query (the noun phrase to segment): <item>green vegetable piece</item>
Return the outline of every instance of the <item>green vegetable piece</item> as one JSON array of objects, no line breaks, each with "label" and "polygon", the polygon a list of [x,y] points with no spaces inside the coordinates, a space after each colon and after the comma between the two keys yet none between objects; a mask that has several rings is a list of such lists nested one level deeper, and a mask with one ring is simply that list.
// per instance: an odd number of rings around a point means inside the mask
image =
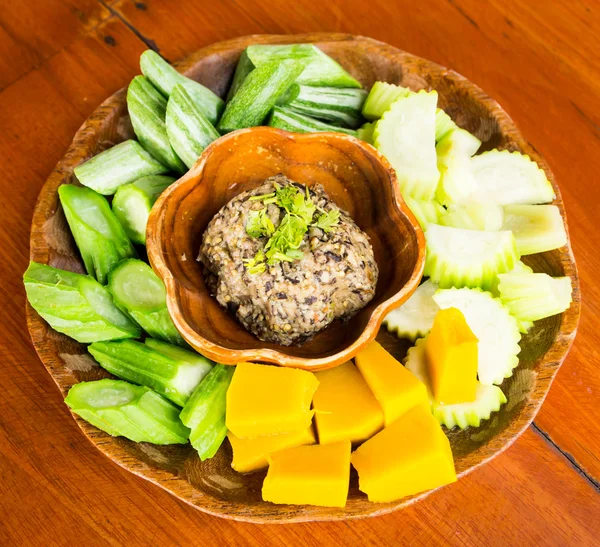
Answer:
[{"label": "green vegetable piece", "polygon": [[404,199],[409,208],[416,218],[423,230],[426,230],[429,224],[439,224],[446,213],[446,211],[439,202],[432,200],[430,201],[418,200],[406,195]]},{"label": "green vegetable piece", "polygon": [[220,364],[216,364],[195,390],[181,412],[180,417],[182,422],[191,429],[190,442],[197,451],[201,460],[209,459],[215,455],[225,438],[227,431],[225,423],[226,394],[236,367]]},{"label": "green vegetable piece", "polygon": [[251,72],[240,87],[238,91],[227,105],[217,127],[221,134],[243,128],[261,125],[278,99],[294,81],[303,69],[302,64],[293,60],[284,60],[264,64]]},{"label": "green vegetable piece", "polygon": [[88,188],[64,184],[59,187],[58,193],[67,221],[83,260],[87,272],[98,280],[102,284],[106,284],[109,271],[122,259],[136,256],[136,252],[120,223],[111,210],[107,201],[103,196]]},{"label": "green vegetable piece", "polygon": [[255,68],[252,62],[249,58],[246,50],[244,50],[241,55],[236,66],[235,73],[225,101],[229,102],[237,92],[249,73]]},{"label": "green vegetable piece", "polygon": [[147,442],[159,445],[184,444],[188,442],[189,430],[179,420],[179,409],[174,405],[147,387],[133,385],[123,381],[104,379],[96,381],[76,383],[69,391],[65,401],[72,411],[93,425],[113,436],[123,436],[135,442]]},{"label": "green vegetable piece", "polygon": [[372,121],[381,118],[384,114],[398,98],[406,97],[413,93],[410,89],[390,83],[380,81],[376,81],[373,85],[364,103],[362,111],[363,116],[368,120]]},{"label": "green vegetable piece", "polygon": [[246,224],[246,231],[251,237],[256,238],[272,235],[275,229],[273,223],[267,214],[266,206],[265,208],[255,211],[254,210],[249,212]]},{"label": "green vegetable piece", "polygon": [[567,244],[567,235],[563,220],[558,207],[553,205],[505,205],[504,210],[504,217],[502,229],[512,231],[515,237],[518,251],[521,256],[544,252],[562,247]]},{"label": "green vegetable piece", "polygon": [[502,206],[491,203],[481,203],[474,201],[468,200],[456,205],[450,205],[445,213],[441,215],[438,223],[442,225],[470,230],[495,231],[504,230],[503,225],[504,212]]},{"label": "green vegetable piece", "polygon": [[561,313],[568,309],[572,301],[572,286],[570,277],[558,277],[554,278],[544,273],[507,273],[499,275],[498,291],[502,302],[519,321],[535,321]]},{"label": "green vegetable piece", "polygon": [[297,83],[312,86],[326,86],[342,88],[361,88],[360,83],[355,79],[335,61],[321,50],[312,44],[289,44],[287,45],[252,45],[247,47],[238,64],[232,85],[234,94],[238,89],[245,78],[254,68],[270,62],[280,62],[290,59],[300,62],[304,68],[297,79]]},{"label": "green vegetable piece", "polygon": [[133,140],[128,140],[100,153],[84,163],[74,168],[74,172],[80,183],[104,195],[113,195],[120,186],[132,182],[141,177],[149,175],[158,175],[168,171],[168,167],[160,163],[137,142]]},{"label": "green vegetable piece", "polygon": [[185,347],[188,346],[177,330],[169,314],[166,303],[166,292],[163,282],[153,271],[150,266],[140,260],[130,259],[121,262],[109,273],[108,287],[118,307],[130,316],[152,337]]},{"label": "green vegetable piece", "polygon": [[88,349],[90,353],[102,367],[119,378],[148,387],[180,406],[185,404],[196,387],[212,368],[212,362],[198,354],[166,343],[149,345],[133,340],[124,340],[112,342],[97,342],[90,345]]},{"label": "green vegetable piece", "polygon": [[375,128],[375,122],[366,123],[361,126],[357,131],[357,138],[372,145],[374,141],[373,136]]},{"label": "green vegetable piece", "polygon": [[223,100],[209,89],[201,84],[181,74],[158,54],[152,50],[147,50],[140,56],[140,67],[143,75],[167,98],[171,95],[174,87],[178,84],[182,85],[186,90],[194,103],[209,121],[213,125],[217,122],[224,108],[224,104]]},{"label": "green vegetable piece", "polygon": [[182,174],[186,172],[186,167],[173,149],[169,141],[165,121],[167,102],[161,93],[143,76],[135,76],[129,85],[127,93],[127,105],[133,128],[142,146],[162,163],[177,173]]},{"label": "green vegetable piece", "polygon": [[[437,143],[440,141],[451,131],[459,128],[456,124],[446,112],[439,108],[436,111],[435,138]],[[479,146],[481,143],[479,141]]]},{"label": "green vegetable piece", "polygon": [[119,221],[131,241],[136,244],[145,245],[146,241],[146,226],[151,209],[158,197],[176,179],[172,177],[156,175],[139,178],[133,182],[119,187],[112,201],[112,211]]},{"label": "green vegetable piece", "polygon": [[349,129],[331,125],[298,113],[283,107],[275,106],[268,123],[269,126],[292,132],[302,133],[321,132],[335,132],[344,133],[355,137],[359,137],[356,131]]},{"label": "green vegetable piece", "polygon": [[167,104],[166,115],[166,124],[168,137],[172,147],[189,169],[193,166],[204,149],[220,136],[212,124],[193,101],[192,97],[181,84],[177,84],[173,89]]},{"label": "green vegetable piece", "polygon": [[293,84],[279,102],[280,105],[288,108],[293,111],[338,125],[354,128],[360,127],[362,120],[361,109],[368,93],[361,89],[351,88],[315,87]]},{"label": "green vegetable piece", "polygon": [[314,224],[314,226],[321,229],[326,233],[330,232],[333,228],[339,224],[340,215],[340,211],[337,209],[333,209],[325,213],[322,213]]},{"label": "green vegetable piece", "polygon": [[396,100],[389,109],[377,123],[374,134],[375,147],[385,156],[394,168],[402,194],[423,200],[432,200],[435,194],[439,178],[435,145],[435,114],[438,94],[434,91],[427,93],[422,91]]},{"label": "green vegetable piece", "polygon": [[45,265],[31,262],[23,277],[28,301],[40,316],[49,323],[52,328],[82,343],[118,339],[139,337],[141,332],[140,328],[117,308],[108,290],[89,276],[58,269]]}]

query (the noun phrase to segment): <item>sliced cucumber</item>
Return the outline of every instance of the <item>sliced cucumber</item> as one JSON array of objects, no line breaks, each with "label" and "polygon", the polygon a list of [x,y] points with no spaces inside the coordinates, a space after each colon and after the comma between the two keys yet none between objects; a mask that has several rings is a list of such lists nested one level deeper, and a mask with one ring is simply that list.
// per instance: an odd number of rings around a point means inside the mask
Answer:
[{"label": "sliced cucumber", "polygon": [[168,167],[158,161],[137,142],[133,140],[127,140],[100,153],[84,163],[74,168],[74,173],[81,184],[90,188],[103,195],[113,195],[120,186],[132,182],[141,177],[149,175],[159,175],[168,171]]},{"label": "sliced cucumber", "polygon": [[[251,45],[246,48],[246,55],[252,67],[259,67],[266,63],[274,62],[280,63],[286,60],[293,60],[301,63],[303,69],[297,78],[297,83],[312,86],[327,86],[343,88],[360,88],[361,84],[334,60],[313,44],[289,44],[285,45]],[[244,62],[242,73],[248,71],[249,66]]]},{"label": "sliced cucumber", "polygon": [[182,174],[186,172],[186,167],[173,149],[168,138],[165,121],[167,102],[161,93],[143,76],[135,76],[129,85],[127,93],[127,105],[132,125],[135,133],[143,147],[161,162],[175,172]]},{"label": "sliced cucumber", "polygon": [[90,277],[40,264],[31,262],[23,277],[27,297],[29,302],[39,315],[47,321],[53,329],[66,335],[82,343],[88,343],[96,341],[138,337],[142,334],[140,328],[116,307],[108,290]]},{"label": "sliced cucumber", "polygon": [[195,389],[212,368],[213,363],[199,354],[187,351],[177,347],[173,346],[177,353],[167,350],[163,351],[164,346],[154,346],[131,340],[112,342],[96,342],[90,345],[88,349],[90,353],[102,367],[119,378],[148,387],[180,406],[184,406]]},{"label": "sliced cucumber", "polygon": [[[515,264],[512,270],[509,271],[508,274],[529,274],[534,273],[532,269],[519,260]],[[516,318],[520,333],[525,334],[533,327],[533,321],[526,321],[520,320]],[[494,281],[490,290],[490,291],[494,297],[499,298],[500,294],[498,288],[499,280],[499,276],[504,274],[499,274]]]},{"label": "sliced cucumber", "polygon": [[167,104],[166,115],[166,125],[168,138],[172,147],[189,169],[193,166],[204,149],[220,136],[215,128],[193,101],[191,96],[182,85],[178,84],[174,87]]},{"label": "sliced cucumber", "polygon": [[433,299],[433,295],[437,292],[438,286],[429,280],[425,280],[416,290],[406,302],[399,307],[389,313],[384,320],[384,324],[387,328],[389,332],[395,333],[399,338],[406,338],[414,341],[418,338],[426,335],[431,329],[435,316],[440,308]]},{"label": "sliced cucumber", "polygon": [[436,142],[440,141],[451,131],[458,128],[456,124],[446,112],[442,109],[438,108],[436,112],[436,129],[435,134]]},{"label": "sliced cucumber", "polygon": [[315,87],[296,84],[292,85],[278,103],[293,111],[337,125],[353,128],[357,128],[362,122],[361,108],[368,93],[362,89],[352,88]]},{"label": "sliced cucumber", "polygon": [[476,201],[497,203],[501,205],[514,204],[537,204],[551,202],[555,196],[554,191],[543,170],[526,155],[515,152],[492,150],[481,154],[472,158],[473,173],[477,182],[477,190],[470,196]]},{"label": "sliced cucumber", "polygon": [[457,128],[447,133],[441,141],[436,145],[437,165],[440,174],[440,178],[436,193],[436,199],[443,205],[449,205],[464,201],[476,190],[477,184],[472,171],[471,157],[479,147],[481,142],[465,130]]},{"label": "sliced cucumber", "polygon": [[514,234],[518,250],[521,255],[528,255],[547,251],[563,247],[567,242],[567,235],[559,209],[553,205],[505,205],[504,212],[503,230],[511,230]]},{"label": "sliced cucumber", "polygon": [[183,423],[191,429],[190,442],[197,451],[201,460],[212,458],[216,453],[226,437],[227,429],[225,424],[226,394],[236,367],[221,364],[217,364],[203,380],[194,392],[181,412],[180,416]]},{"label": "sliced cucumber", "polygon": [[443,206],[434,200],[430,201],[417,200],[407,195],[404,199],[411,211],[417,219],[422,229],[426,230],[429,224],[436,224],[440,223],[440,219],[444,216],[446,211]]},{"label": "sliced cucumber", "polygon": [[400,86],[381,81],[376,81],[373,85],[365,101],[362,109],[362,113],[365,118],[372,121],[381,118],[384,114],[398,98],[407,96],[413,93],[410,89]]},{"label": "sliced cucumber", "polygon": [[479,287],[483,289],[490,289],[498,273],[504,273],[513,268],[515,263],[518,259],[515,242],[512,232],[503,231],[497,232],[489,232],[460,229],[430,224],[426,232],[426,241],[427,251],[424,275],[430,277],[432,281],[439,284],[441,288],[458,287]]},{"label": "sliced cucumber", "polygon": [[499,282],[498,289],[501,301],[510,310],[511,314],[521,321],[535,321],[564,312],[569,308],[572,301],[572,286],[570,277],[558,277],[554,278],[544,273],[509,273],[499,275]]},{"label": "sliced cucumber", "polygon": [[357,138],[372,145],[373,143],[373,136],[375,128],[375,122],[366,123],[361,126],[357,131]]},{"label": "sliced cucumber", "polygon": [[500,385],[504,379],[510,377],[519,362],[518,355],[520,351],[519,342],[521,337],[516,319],[509,312],[499,299],[494,298],[490,293],[475,289],[462,288],[458,289],[439,290],[433,297],[436,303],[443,309],[453,307],[459,309],[463,314],[470,328],[478,339],[478,376],[480,383],[488,385],[493,384]]},{"label": "sliced cucumber", "polygon": [[502,206],[491,203],[482,203],[470,200],[458,204],[449,206],[447,211],[441,216],[439,224],[446,226],[470,230],[489,231],[498,231],[503,229],[508,231],[508,228],[503,228],[504,211]]},{"label": "sliced cucumber", "polygon": [[136,252],[120,223],[111,210],[105,197],[88,188],[63,183],[58,190],[60,201],[72,234],[79,250],[87,272],[98,280],[101,284],[105,284],[110,270],[120,261],[125,258],[136,256]]},{"label": "sliced cucumber", "polygon": [[185,347],[186,343],[177,330],[169,314],[166,303],[166,292],[163,282],[154,272],[149,265],[139,260],[131,259],[120,262],[109,274],[108,288],[113,296],[115,303],[132,318],[152,337]]},{"label": "sliced cucumber", "polygon": [[103,379],[97,381],[76,383],[69,391],[65,401],[72,411],[93,425],[113,436],[123,436],[135,442],[147,442],[160,445],[177,444],[186,444],[190,431],[179,420],[179,409],[174,405],[147,387],[137,386],[118,380]]},{"label": "sliced cucumber", "polygon": [[229,102],[237,92],[239,88],[250,72],[255,68],[252,62],[249,58],[246,50],[244,50],[241,55],[236,66],[236,69],[226,98],[226,102]]},{"label": "sliced cucumber", "polygon": [[221,134],[243,128],[257,126],[263,122],[279,98],[296,79],[303,69],[302,63],[291,59],[282,61],[275,61],[261,65],[250,73],[226,107],[217,127]]},{"label": "sliced cucumber", "polygon": [[147,221],[152,207],[160,194],[171,184],[176,180],[172,177],[156,175],[139,178],[133,182],[119,187],[112,200],[112,211],[119,221],[130,240],[134,243],[145,245]]},{"label": "sliced cucumber", "polygon": [[222,99],[206,87],[180,73],[163,59],[160,55],[151,50],[147,50],[140,56],[140,67],[143,75],[167,98],[171,95],[174,87],[178,84],[182,85],[186,90],[192,99],[194,103],[199,109],[213,125],[217,122],[224,108],[224,103]]},{"label": "sliced cucumber", "polygon": [[333,126],[310,117],[299,114],[283,107],[275,106],[268,123],[269,126],[292,132],[302,133],[321,132],[340,132],[357,137],[357,132],[353,130],[336,126]]},{"label": "sliced cucumber", "polygon": [[410,348],[404,361],[405,367],[426,385],[431,405],[432,413],[439,423],[450,429],[458,426],[462,430],[470,426],[479,427],[482,420],[489,419],[492,412],[499,410],[502,404],[508,401],[500,388],[494,385],[484,385],[477,381],[476,398],[474,402],[451,404],[444,404],[436,403],[431,395],[430,381],[427,372],[426,354],[425,350],[426,344],[426,339],[419,339],[414,347]]},{"label": "sliced cucumber", "polygon": [[410,196],[417,199],[430,200],[434,197],[439,178],[435,146],[435,114],[438,94],[434,91],[430,92],[421,92],[397,99],[377,123],[374,134],[375,147],[384,154],[394,168],[403,196]]}]

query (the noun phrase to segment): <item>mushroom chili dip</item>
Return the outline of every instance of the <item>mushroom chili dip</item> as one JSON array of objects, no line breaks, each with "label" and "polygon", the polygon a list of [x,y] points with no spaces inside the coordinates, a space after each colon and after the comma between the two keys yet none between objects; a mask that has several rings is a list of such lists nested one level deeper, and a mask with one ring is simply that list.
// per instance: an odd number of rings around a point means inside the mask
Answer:
[{"label": "mushroom chili dip", "polygon": [[310,188],[279,175],[267,179],[256,189],[242,193],[231,200],[215,215],[204,232],[198,260],[202,262],[208,287],[219,303],[233,313],[246,329],[262,340],[287,346],[301,344],[329,325],[335,319],[348,319],[362,308],[374,297],[378,276],[378,269],[368,237],[354,222],[350,216],[329,199],[319,184]]}]

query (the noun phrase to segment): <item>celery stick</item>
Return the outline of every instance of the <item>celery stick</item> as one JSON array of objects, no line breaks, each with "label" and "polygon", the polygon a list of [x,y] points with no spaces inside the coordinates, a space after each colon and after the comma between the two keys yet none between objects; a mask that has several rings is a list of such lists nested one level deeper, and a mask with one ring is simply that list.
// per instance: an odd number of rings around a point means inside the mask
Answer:
[{"label": "celery stick", "polygon": [[169,168],[158,161],[137,142],[133,140],[128,140],[100,153],[84,163],[74,168],[74,172],[80,183],[104,195],[113,195],[121,185],[129,183],[141,177],[151,175],[157,175],[167,172]]},{"label": "celery stick", "polygon": [[76,383],[69,391],[65,401],[72,411],[93,425],[113,436],[123,436],[135,442],[146,442],[161,445],[188,443],[189,430],[181,422],[178,415],[180,409],[147,387],[133,385],[123,381],[104,379],[96,381]]},{"label": "celery stick", "polygon": [[175,172],[181,174],[187,171],[186,167],[173,149],[168,138],[165,121],[167,101],[155,87],[144,76],[135,76],[127,89],[127,105],[132,125],[135,133],[143,147],[165,165]]},{"label": "celery stick", "polygon": [[114,375],[122,379],[152,388],[152,389],[181,407],[185,404],[196,387],[212,368],[212,362],[199,354],[174,347],[179,352],[173,353],[169,348],[163,349],[166,343],[161,346],[154,346],[131,340],[125,340],[114,342],[99,342],[91,344],[88,350],[101,366]]},{"label": "celery stick", "polygon": [[204,379],[193,393],[181,412],[180,417],[183,423],[191,429],[190,440],[192,446],[198,451],[201,461],[214,456],[225,438],[227,431],[225,420],[226,394],[236,367],[217,364]]},{"label": "celery stick", "polygon": [[124,258],[136,256],[136,251],[127,236],[123,228],[113,213],[106,199],[89,188],[63,184],[58,191],[60,200],[68,223],[83,260],[87,273],[95,277],[102,285],[106,283],[108,274],[113,267]]},{"label": "celery stick", "polygon": [[121,261],[110,273],[109,277],[108,288],[113,296],[116,305],[134,319],[151,337],[160,339],[175,344],[186,347],[187,345],[177,330],[171,319],[166,304],[166,294],[163,282],[146,263],[135,259]]},{"label": "celery stick", "polygon": [[150,211],[158,196],[176,179],[172,177],[156,175],[139,178],[133,182],[119,187],[112,201],[112,210],[131,241],[138,244],[145,245],[146,239],[146,226]]},{"label": "celery stick", "polygon": [[45,265],[31,262],[23,277],[28,300],[32,307],[56,330],[82,343],[127,338],[134,338],[140,336],[141,330],[125,315],[115,305],[108,290],[90,277],[84,275],[58,269]]},{"label": "celery stick", "polygon": [[158,54],[151,50],[147,50],[140,56],[140,67],[144,76],[149,79],[152,83],[165,97],[169,97],[177,84],[181,84],[189,94],[197,106],[213,125],[217,122],[224,108],[224,101],[209,89],[201,84],[183,75],[170,65]]}]

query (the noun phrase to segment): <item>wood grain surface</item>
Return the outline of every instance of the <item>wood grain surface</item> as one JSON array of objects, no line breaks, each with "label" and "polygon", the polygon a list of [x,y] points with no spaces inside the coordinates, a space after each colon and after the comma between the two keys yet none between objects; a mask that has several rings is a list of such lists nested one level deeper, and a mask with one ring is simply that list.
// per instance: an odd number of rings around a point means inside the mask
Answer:
[{"label": "wood grain surface", "polygon": [[[600,531],[600,421],[595,417],[600,404],[600,337],[597,318],[600,311],[600,287],[596,279],[600,266],[600,189],[595,181],[600,144],[599,6],[594,2],[481,2],[466,0],[409,2],[361,1],[180,2],[163,0],[100,2],[30,0],[4,5],[0,19],[0,155],[3,169],[0,184],[1,295],[0,382],[0,545],[146,545],[150,544],[313,545],[461,544],[474,545],[597,545]],[[156,487],[120,469],[101,454],[81,435],[54,385],[34,353],[25,326],[21,275],[27,265],[29,226],[38,190],[67,148],[76,129],[100,102],[138,73],[138,54],[150,45],[173,60],[211,42],[250,33],[276,33],[336,30],[372,36],[459,71],[497,99],[547,160],[561,185],[582,284],[583,312],[576,344],[560,371],[534,426],[500,457],[454,485],[399,513],[353,522],[261,526],[229,522],[201,514]]]}]

